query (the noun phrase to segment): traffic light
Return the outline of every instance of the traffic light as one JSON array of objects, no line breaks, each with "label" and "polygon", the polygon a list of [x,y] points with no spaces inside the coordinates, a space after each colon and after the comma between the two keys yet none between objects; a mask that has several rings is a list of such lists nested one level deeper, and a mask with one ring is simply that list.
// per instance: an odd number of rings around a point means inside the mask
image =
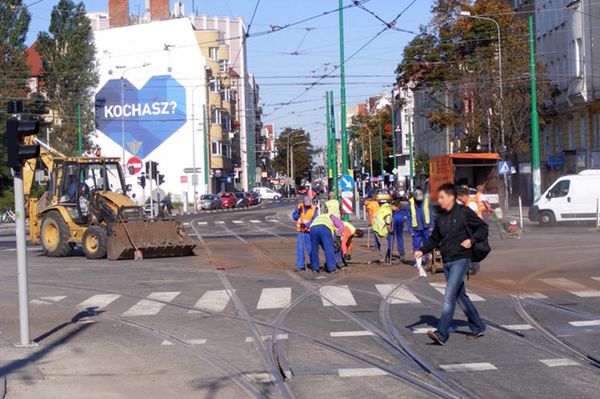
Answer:
[{"label": "traffic light", "polygon": [[39,144],[25,144],[25,137],[35,135],[39,132],[39,121],[24,121],[18,120],[16,114],[22,111],[22,102],[13,100],[8,102],[8,113],[14,115],[8,119],[6,123],[8,166],[12,168],[16,168],[22,165],[25,160],[32,158],[36,158],[39,156],[40,148]]},{"label": "traffic light", "polygon": [[145,188],[146,184],[146,177],[143,173],[142,175],[138,177],[138,184],[143,188]]},{"label": "traffic light", "polygon": [[148,161],[145,163],[145,167],[146,175],[151,179],[156,179],[158,172],[158,163],[154,161]]},{"label": "traffic light", "polygon": [[164,176],[165,178],[164,174],[158,174],[157,177],[157,186],[159,186],[163,184],[164,182]]}]

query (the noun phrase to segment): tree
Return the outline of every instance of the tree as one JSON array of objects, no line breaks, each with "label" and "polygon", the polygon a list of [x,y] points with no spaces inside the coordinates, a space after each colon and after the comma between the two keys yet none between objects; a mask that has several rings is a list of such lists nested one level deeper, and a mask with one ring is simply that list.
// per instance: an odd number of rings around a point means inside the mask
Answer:
[{"label": "tree", "polygon": [[[501,100],[504,110],[504,129],[506,140],[506,155],[513,160],[528,149],[530,138],[530,92],[527,20],[517,17],[508,2],[493,0],[437,0],[432,9],[432,18],[429,25],[421,28],[420,32],[404,50],[403,58],[396,71],[399,85],[411,85],[415,91],[425,94],[433,105],[431,110],[425,115],[432,130],[441,132],[448,128],[454,130],[454,142],[460,150],[471,152],[487,150],[489,133],[491,150],[502,153],[500,141]],[[502,51],[504,97],[500,99],[499,88],[497,29],[493,22],[461,17],[460,11],[468,11],[473,15],[490,15],[500,24]],[[543,68],[538,65],[538,98],[550,99],[550,87]],[[544,109],[540,106],[539,112],[543,123]]]},{"label": "tree", "polygon": [[288,170],[288,146],[293,149],[294,179],[297,183],[301,181],[304,172],[312,167],[312,157],[316,152],[311,143],[310,134],[301,129],[287,127],[282,130],[275,142],[277,154],[272,163],[274,169],[281,174],[287,176]]},{"label": "tree", "polygon": [[39,32],[37,49],[42,59],[45,83],[45,91],[49,106],[53,112],[53,146],[69,154],[77,153],[78,129],[77,107],[80,106],[81,118],[81,125],[84,149],[89,147],[89,140],[94,128],[94,113],[92,91],[98,83],[98,78],[95,62],[95,47],[91,38],[92,29],[83,2],[76,4],[70,0],[61,0],[53,8],[48,32]]},{"label": "tree", "polygon": [[[384,170],[389,173],[393,168],[393,160],[391,157],[393,149],[392,138],[391,111],[391,107],[387,106],[367,115],[355,115],[352,119],[349,131],[351,132],[350,139],[356,139],[360,152],[359,156],[366,170],[376,176],[380,175],[381,167],[381,152],[383,150]],[[383,146],[380,146],[380,129],[382,132],[382,142]]]},{"label": "tree", "polygon": [[31,17],[27,9],[23,4],[22,0],[1,0],[0,5],[0,70],[2,74],[0,78],[0,209],[7,207],[12,207],[12,178],[7,163],[6,144],[6,105],[8,99],[26,99],[28,92],[27,80],[29,76],[26,55],[26,47],[25,42]]}]

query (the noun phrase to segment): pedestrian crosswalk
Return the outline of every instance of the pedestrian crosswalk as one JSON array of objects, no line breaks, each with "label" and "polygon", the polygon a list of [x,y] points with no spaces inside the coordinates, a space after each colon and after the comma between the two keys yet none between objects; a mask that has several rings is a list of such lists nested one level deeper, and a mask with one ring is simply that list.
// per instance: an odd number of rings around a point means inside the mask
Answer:
[{"label": "pedestrian crosswalk", "polygon": [[[35,298],[30,301],[31,306],[48,306],[58,302],[62,304],[69,303],[81,310],[98,310],[119,309],[123,317],[155,316],[162,312],[179,297],[177,304],[187,307],[187,314],[197,314],[205,311],[217,313],[226,311],[235,312],[235,307],[232,302],[232,296],[237,294],[247,310],[259,312],[285,309],[293,304],[294,297],[303,294],[304,290],[288,287],[262,287],[254,290],[248,289],[238,292],[237,290],[217,289],[194,293],[190,296],[188,291],[185,296],[179,291],[161,291],[145,293],[143,297],[134,297],[125,294],[111,293],[94,294],[87,297],[69,297],[65,295],[48,295]],[[431,282],[426,285],[419,284],[412,286],[389,283],[374,283],[367,288],[363,286],[359,288],[348,285],[325,284],[315,291],[321,305],[326,308],[337,307],[355,307],[366,303],[376,306],[383,300],[387,300],[390,305],[399,306],[423,305],[420,296],[431,297],[431,293],[437,293],[439,301],[445,292],[446,282]],[[568,295],[595,300],[594,287],[598,278],[587,284],[563,278],[544,278],[539,281],[562,289],[545,292],[544,299],[554,295],[562,297]],[[574,320],[569,322],[572,327],[600,327],[600,320]],[[508,324],[501,326],[507,329],[517,331],[532,330],[532,326],[528,324]],[[469,295],[472,300],[478,302],[486,301],[485,295],[469,291]],[[424,333],[427,329],[415,328],[414,333]]]}]

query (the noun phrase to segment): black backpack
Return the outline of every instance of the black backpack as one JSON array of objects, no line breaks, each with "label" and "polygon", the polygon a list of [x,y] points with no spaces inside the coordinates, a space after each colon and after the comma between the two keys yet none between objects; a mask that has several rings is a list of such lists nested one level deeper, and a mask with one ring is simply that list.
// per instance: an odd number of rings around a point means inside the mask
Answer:
[{"label": "black backpack", "polygon": [[465,217],[464,221],[464,225],[467,233],[474,243],[471,249],[472,253],[471,258],[472,262],[480,262],[484,260],[491,251],[491,247],[488,238],[489,230],[485,237],[482,241],[475,242],[471,231],[467,225]]}]

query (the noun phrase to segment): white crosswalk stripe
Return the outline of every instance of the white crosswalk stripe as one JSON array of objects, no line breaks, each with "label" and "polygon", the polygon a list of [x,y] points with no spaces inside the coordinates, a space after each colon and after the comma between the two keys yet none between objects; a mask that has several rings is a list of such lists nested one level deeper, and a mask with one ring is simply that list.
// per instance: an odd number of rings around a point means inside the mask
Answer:
[{"label": "white crosswalk stripe", "polygon": [[564,358],[556,358],[554,359],[540,359],[539,361],[549,367],[555,367],[574,366],[578,366],[581,364],[573,360]]},{"label": "white crosswalk stripe", "polygon": [[209,223],[205,221],[198,221],[197,224],[200,225],[206,225]]},{"label": "white crosswalk stripe", "polygon": [[534,329],[532,328],[534,327],[529,324],[507,324],[505,325],[501,325],[501,327],[502,327],[509,330],[516,331],[529,330]]},{"label": "white crosswalk stripe", "polygon": [[596,290],[579,283],[570,280],[565,278],[545,278],[540,280],[544,283],[566,291],[570,293],[579,297],[600,297],[600,290]]},{"label": "white crosswalk stripe", "polygon": [[[288,338],[288,334],[279,334],[276,336],[276,340],[287,340]],[[272,336],[273,335],[264,335],[260,337],[261,340],[265,342],[269,340]],[[254,338],[250,336],[249,336],[245,338],[245,342],[248,343],[250,343],[254,341]]]},{"label": "white crosswalk stripe", "polygon": [[232,222],[235,224],[243,224],[243,221],[239,220],[233,220]]},{"label": "white crosswalk stripe", "polygon": [[103,309],[111,303],[118,299],[122,295],[112,294],[99,294],[91,297],[80,303],[77,307],[81,309],[93,308],[97,310]]},{"label": "white crosswalk stripe", "polygon": [[251,222],[249,223],[260,224],[261,222],[260,220],[256,220],[254,219],[249,221]]},{"label": "white crosswalk stripe", "polygon": [[257,305],[257,309],[270,309],[283,308],[289,305],[291,301],[292,291],[291,287],[283,287],[279,288],[264,288],[261,292],[261,294]]},{"label": "white crosswalk stripe", "polygon": [[334,338],[341,337],[348,337],[369,336],[374,336],[374,333],[370,331],[366,330],[361,330],[357,331],[338,331],[330,332],[330,336]]},{"label": "white crosswalk stripe", "polygon": [[572,321],[568,323],[572,325],[572,326],[579,327],[583,327],[600,326],[600,320],[584,320],[582,321]]},{"label": "white crosswalk stripe", "polygon": [[[523,298],[544,299],[549,298],[545,295],[538,292],[525,292],[519,295]],[[497,282],[504,285],[512,287],[515,286],[515,281],[511,279],[503,278],[501,279],[496,279]]]},{"label": "white crosswalk stripe", "polygon": [[[435,282],[429,283],[432,287],[443,295],[445,294],[446,283],[440,282],[441,283]],[[470,299],[474,302],[485,301],[485,299],[480,296],[469,291],[467,291],[467,293]]]},{"label": "white crosswalk stripe", "polygon": [[181,293],[179,292],[153,292],[144,299],[141,300],[122,314],[122,316],[149,316],[158,314],[166,304],[165,302],[170,302]]},{"label": "white crosswalk stripe", "polygon": [[[230,299],[230,296],[227,290],[210,290],[205,292],[199,300],[195,303],[194,307],[201,309],[217,312],[223,311],[226,307]],[[198,313],[200,312],[195,310],[191,310],[187,313]]]},{"label": "white crosswalk stripe", "polygon": [[319,289],[322,299],[323,306],[356,306],[357,304],[355,300],[353,295],[350,290],[347,286],[324,286]]},{"label": "white crosswalk stripe", "polygon": [[216,221],[216,224],[221,225],[225,224],[225,221]]},{"label": "white crosswalk stripe", "polygon": [[495,370],[497,369],[493,364],[485,362],[480,363],[464,363],[454,364],[440,365],[439,367],[443,369],[444,371],[449,372],[472,371],[476,371]]},{"label": "white crosswalk stripe", "polygon": [[338,369],[338,376],[344,378],[355,377],[380,376],[384,376],[388,374],[386,371],[378,368],[345,368],[343,369]]},{"label": "white crosswalk stripe", "polygon": [[[188,339],[190,340],[186,340],[186,342],[192,345],[201,345],[206,344],[207,340],[205,339]],[[171,341],[167,340],[163,340],[161,343],[162,346],[169,346],[176,345]]]},{"label": "white crosswalk stripe", "polygon": [[[420,300],[405,287],[399,287],[394,284],[376,284],[375,286],[377,290],[384,298],[388,298],[388,302],[391,304],[399,304],[416,303],[420,303]],[[389,294],[393,292],[392,296]]]}]

